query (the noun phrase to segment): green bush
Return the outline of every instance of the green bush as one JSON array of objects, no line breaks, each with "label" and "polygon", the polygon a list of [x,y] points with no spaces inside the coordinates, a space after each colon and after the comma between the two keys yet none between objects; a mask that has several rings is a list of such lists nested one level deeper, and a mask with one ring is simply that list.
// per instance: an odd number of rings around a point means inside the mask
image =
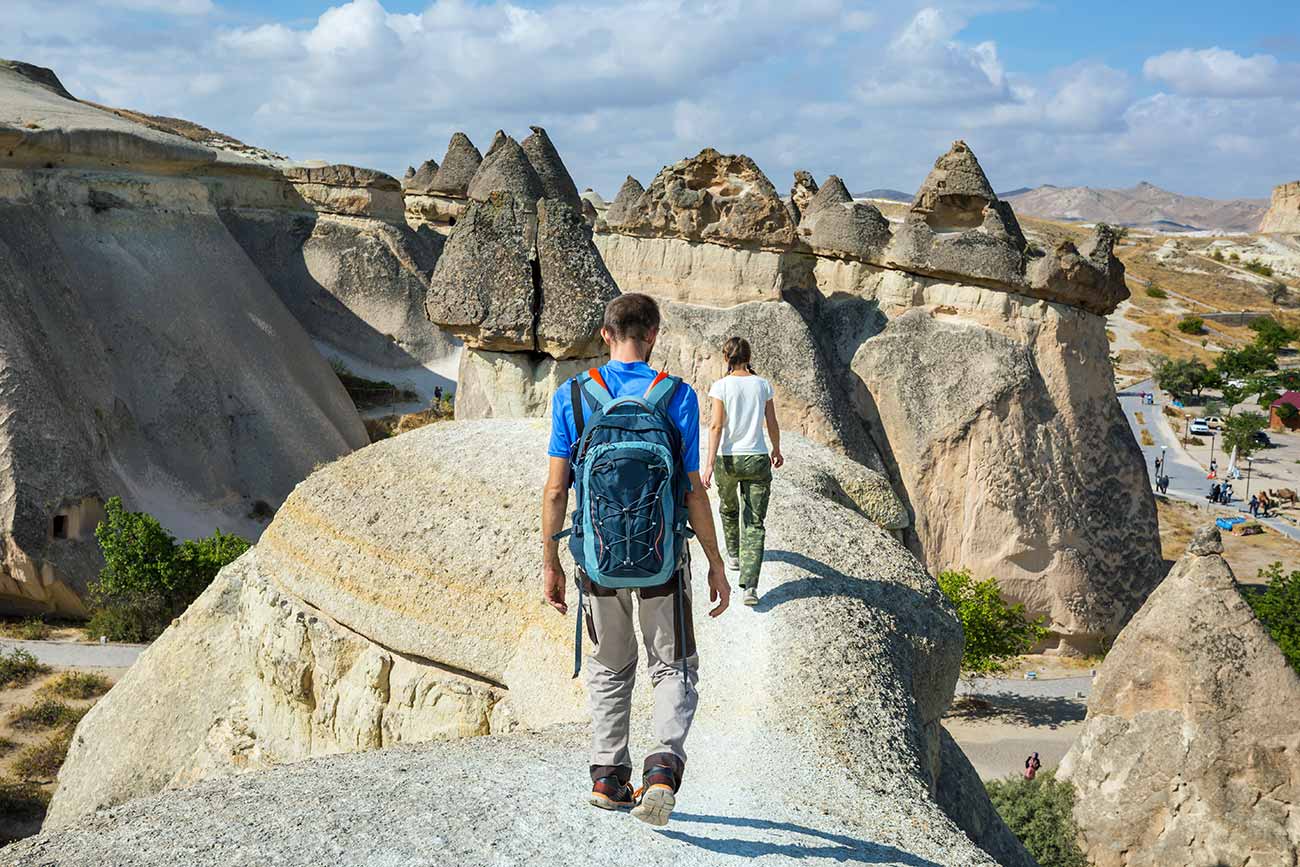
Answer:
[{"label": "green bush", "polygon": [[94,531],[106,563],[91,591],[94,610],[86,629],[91,638],[102,635],[116,641],[145,641],[155,637],[209,585],[220,569],[249,549],[249,543],[240,537],[216,530],[212,536],[178,544],[152,515],[125,511],[120,498],[112,497],[105,506],[106,516]]},{"label": "green bush", "polygon": [[0,688],[25,685],[36,677],[49,672],[49,667],[37,661],[33,655],[23,649],[14,649],[8,653],[0,652]]},{"label": "green bush", "polygon": [[1201,317],[1193,316],[1185,316],[1177,325],[1178,330],[1187,334],[1201,334],[1204,330],[1204,321]]},{"label": "green bush", "polygon": [[1267,582],[1263,592],[1248,593],[1244,596],[1255,614],[1267,629],[1292,667],[1300,674],[1300,570],[1283,574],[1281,562],[1275,562],[1265,569],[1258,570],[1259,578]]},{"label": "green bush", "polygon": [[40,688],[40,694],[76,700],[86,700],[99,697],[106,693],[112,685],[108,678],[93,672],[67,671]]},{"label": "green bush", "polygon": [[1248,328],[1256,332],[1255,343],[1267,351],[1275,353],[1300,338],[1300,330],[1289,328],[1270,316],[1263,316],[1250,321]]},{"label": "green bush", "polygon": [[51,781],[56,777],[70,747],[73,730],[72,726],[65,726],[43,741],[32,745],[23,750],[13,762],[13,770],[22,780],[37,781]]},{"label": "green bush", "polygon": [[1218,382],[1215,376],[1201,361],[1161,359],[1157,362],[1154,372],[1155,379],[1158,387],[1180,399],[1185,399],[1190,396],[1199,396],[1202,390]]},{"label": "green bush", "polygon": [[10,738],[0,736],[0,758],[2,758],[10,753],[17,748],[18,744]]},{"label": "green bush", "polygon": [[1241,412],[1227,419],[1222,434],[1222,446],[1225,453],[1229,453],[1235,448],[1240,458],[1249,457],[1262,447],[1255,439],[1255,434],[1267,427],[1267,420],[1262,414],[1253,412]]},{"label": "green bush", "polygon": [[1272,277],[1275,271],[1268,265],[1257,260],[1251,260],[1243,264],[1244,269],[1256,274],[1267,277]]},{"label": "green bush", "polygon": [[0,624],[0,633],[10,637],[22,640],[44,640],[49,638],[51,633],[51,627],[38,617],[31,617],[16,623],[10,622]]},{"label": "green bush", "polygon": [[74,708],[54,698],[43,698],[32,704],[20,707],[11,712],[7,721],[14,730],[40,730],[75,725],[87,710]]},{"label": "green bush", "polygon": [[1146,288],[1145,293],[1148,297],[1159,299],[1165,299],[1168,297],[1167,292],[1153,284]]},{"label": "green bush", "polygon": [[1040,621],[1029,621],[1022,604],[1009,605],[1001,598],[996,579],[992,578],[977,582],[967,570],[940,572],[938,579],[939,586],[955,607],[963,628],[965,640],[962,667],[967,673],[979,675],[993,674],[1005,670],[1007,661],[1028,651],[1048,634]]},{"label": "green bush", "polygon": [[987,782],[986,788],[993,805],[1011,830],[1042,867],[1087,867],[1088,863],[1078,844],[1078,829],[1073,817],[1074,791],[1067,782],[1057,780],[1051,771],[1040,771],[1032,781],[1017,777]]},{"label": "green bush", "polygon": [[[1287,421],[1295,417],[1300,411],[1293,405],[1289,403],[1279,403],[1275,410],[1279,419]],[[1261,403],[1263,406],[1263,398],[1261,398]],[[1271,400],[1268,405],[1271,406]],[[1277,396],[1273,398],[1276,400]]]}]

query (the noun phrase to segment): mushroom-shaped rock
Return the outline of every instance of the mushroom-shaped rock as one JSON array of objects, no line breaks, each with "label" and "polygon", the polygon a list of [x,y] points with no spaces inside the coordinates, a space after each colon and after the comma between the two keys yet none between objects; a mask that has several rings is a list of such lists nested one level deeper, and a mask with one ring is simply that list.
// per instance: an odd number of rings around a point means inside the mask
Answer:
[{"label": "mushroom-shaped rock", "polygon": [[427,193],[431,188],[440,166],[431,159],[423,162],[418,170],[414,170],[402,183],[405,190],[416,193]]},{"label": "mushroom-shaped rock", "polygon": [[620,188],[614,200],[610,205],[605,215],[605,220],[608,225],[614,227],[620,226],[633,218],[638,200],[644,194],[645,189],[637,179],[629,175]]},{"label": "mushroom-shaped rock", "polygon": [[807,217],[826,207],[850,204],[854,201],[839,176],[831,175],[801,209],[803,216]]},{"label": "mushroom-shaped rock", "polygon": [[601,353],[600,329],[605,305],[619,294],[619,289],[591,240],[591,234],[579,211],[561,200],[546,198],[538,203],[537,254],[541,283],[535,345],[537,349],[555,358],[592,357]]},{"label": "mushroom-shaped rock", "polygon": [[1116,236],[1111,226],[1099,224],[1090,240],[1080,250],[1069,240],[1061,241],[1053,251],[1031,263],[1028,274],[1030,286],[1028,293],[1034,296],[1079,307],[1101,315],[1108,315],[1130,294],[1125,282],[1125,266],[1113,253]]},{"label": "mushroom-shaped rock", "polygon": [[457,132],[451,138],[448,149],[431,185],[429,191],[454,196],[465,196],[469,185],[483,159],[478,150],[463,132]]},{"label": "mushroom-shaped rock", "polygon": [[710,147],[695,156],[663,169],[636,203],[629,218],[621,223],[621,228],[634,234],[714,242],[725,245],[789,248],[795,241],[795,224],[786,206],[770,181],[750,158],[744,155],[724,155]]},{"label": "mushroom-shaped rock", "polygon": [[912,211],[924,216],[932,228],[942,231],[979,227],[984,221],[983,213],[986,206],[998,198],[973,153],[963,140],[954,142],[949,151],[936,160],[934,167],[922,184],[913,202]]},{"label": "mushroom-shaped rock", "polygon": [[484,159],[470,183],[467,194],[471,199],[484,200],[492,192],[508,192],[531,204],[544,195],[544,189],[541,181],[518,142],[507,136]]},{"label": "mushroom-shaped rock", "polygon": [[563,201],[574,209],[580,209],[581,206],[576,186],[563,162],[545,130],[538,126],[531,126],[532,133],[519,144],[541,182],[544,198]]},{"label": "mushroom-shaped rock", "polygon": [[495,191],[482,200],[472,200],[449,239],[433,271],[425,307],[430,320],[461,338],[470,348],[509,351],[531,351],[535,347],[532,333],[535,292],[532,261],[532,219],[530,206],[508,193]]},{"label": "mushroom-shaped rock", "polygon": [[330,165],[305,167],[300,166],[283,169],[284,176],[294,183],[365,188],[390,191],[400,190],[400,182],[388,174],[375,170],[344,164],[331,164]]},{"label": "mushroom-shaped rock", "polygon": [[889,222],[876,207],[867,203],[850,202],[846,204],[834,204],[817,209],[800,224],[800,232],[815,252],[871,261],[877,259],[890,243],[891,235]]},{"label": "mushroom-shaped rock", "polygon": [[798,221],[809,203],[819,190],[818,185],[812,174],[804,170],[795,170],[794,175],[794,181],[790,195],[790,203],[793,209],[794,220]]},{"label": "mushroom-shaped rock", "polygon": [[1300,799],[1300,735],[1295,724],[1300,701],[1300,677],[1248,606],[1224,557],[1217,529],[1197,531],[1188,550],[1117,637],[1094,683],[1082,732],[1062,764],[1060,775],[1071,782],[1077,793],[1074,812],[1088,861],[1098,867],[1158,867],[1200,864],[1293,864],[1300,845],[1300,826],[1295,819]]}]

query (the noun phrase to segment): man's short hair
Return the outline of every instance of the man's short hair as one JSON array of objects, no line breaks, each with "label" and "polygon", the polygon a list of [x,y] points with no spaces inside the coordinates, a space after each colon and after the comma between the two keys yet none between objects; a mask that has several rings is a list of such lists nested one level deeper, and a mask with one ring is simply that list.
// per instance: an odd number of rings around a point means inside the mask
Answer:
[{"label": "man's short hair", "polygon": [[640,341],[647,340],[651,332],[660,326],[661,319],[659,307],[655,301],[647,295],[639,293],[627,293],[616,297],[607,304],[604,314],[603,327],[608,330],[614,339],[620,341],[630,339]]}]

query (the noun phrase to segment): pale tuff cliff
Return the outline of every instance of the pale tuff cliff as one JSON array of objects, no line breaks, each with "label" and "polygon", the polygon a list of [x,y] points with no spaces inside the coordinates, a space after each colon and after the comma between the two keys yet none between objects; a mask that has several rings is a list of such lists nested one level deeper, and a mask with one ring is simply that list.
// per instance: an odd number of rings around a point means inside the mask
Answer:
[{"label": "pale tuff cliff", "polygon": [[1300,233],[1300,181],[1278,185],[1273,191],[1269,207],[1259,226],[1260,233]]},{"label": "pale tuff cliff", "polygon": [[70,99],[49,71],[7,62],[0,66],[0,417],[0,523],[5,556],[0,571],[0,610],[82,613],[80,595],[99,570],[93,531],[105,499],[121,494],[130,507],[152,511],[175,533],[209,534],[215,526],[256,536],[261,526],[247,517],[259,500],[274,507],[311,468],[367,442],[351,402],[305,332],[224,226],[221,203],[242,189],[280,200],[293,187],[271,166],[124,119]]},{"label": "pale tuff cliff", "polygon": [[[575,864],[582,852],[640,832],[581,803],[586,767],[584,730],[563,723],[585,717],[582,691],[570,677],[573,624],[536,600],[536,494],[544,479],[544,422],[491,420],[430,426],[357,452],[316,472],[292,494],[256,548],[232,566],[79,724],[43,836],[4,849],[0,864],[94,864],[129,850],[132,864],[221,864],[229,853],[194,841],[248,834],[240,849],[292,866],[320,861],[320,829],[340,822],[373,842],[336,851],[331,863],[361,864],[376,851],[406,853],[436,837],[441,863],[471,865],[502,858],[540,864]],[[768,589],[760,612],[739,608],[709,620],[702,557],[693,580],[702,683],[710,685],[694,726],[683,798],[679,831],[635,837],[637,848],[656,862],[672,856],[680,833],[714,835],[703,823],[716,811],[724,839],[741,824],[778,859],[806,854],[806,845],[879,864],[1032,865],[996,815],[964,756],[939,725],[952,696],[961,654],[961,627],[933,579],[899,543],[860,514],[851,463],[794,435],[788,444],[792,470],[777,477],[773,494],[786,505],[770,517]],[[347,757],[207,783],[109,810],[101,809],[163,788],[310,756],[513,730],[514,734]],[[726,863],[736,855],[705,842],[698,863]],[[651,694],[643,683],[636,697],[638,727]],[[232,826],[222,802],[238,805],[243,818]],[[510,793],[509,822],[499,822],[502,792]],[[538,843],[539,827],[568,829]],[[420,816],[420,831],[407,840],[410,816]],[[436,780],[437,798],[418,788]],[[297,821],[306,801],[314,818]]]},{"label": "pale tuff cliff", "polygon": [[1060,771],[1077,789],[1075,815],[1089,861],[1097,867],[1162,867],[1295,865],[1300,847],[1300,736],[1295,720],[1300,703],[1300,678],[1241,596],[1232,573],[1223,558],[1219,531],[1211,526],[1198,531],[1185,554],[1116,640],[1096,679],[1083,732],[1063,762]]},{"label": "pale tuff cliff", "polygon": [[1103,225],[1082,249],[1066,242],[1044,256],[1029,250],[1011,207],[998,199],[970,149],[960,142],[938,160],[902,223],[889,223],[873,205],[854,201],[834,175],[821,185],[798,172],[788,209],[751,161],[709,151],[665,168],[646,190],[630,178],[606,213],[595,241],[622,291],[644,291],[663,300],[665,323],[654,361],[687,377],[702,394],[723,371],[719,344],[731,332],[748,337],[756,349],[756,368],[774,383],[778,408],[787,425],[888,475],[910,518],[909,540],[932,571],[962,567],[1000,580],[1007,596],[1046,618],[1064,648],[1090,652],[1116,633],[1162,575],[1154,509],[1140,456],[1114,396],[1103,315],[1127,296],[1122,263],[1113,256],[1114,233]]}]

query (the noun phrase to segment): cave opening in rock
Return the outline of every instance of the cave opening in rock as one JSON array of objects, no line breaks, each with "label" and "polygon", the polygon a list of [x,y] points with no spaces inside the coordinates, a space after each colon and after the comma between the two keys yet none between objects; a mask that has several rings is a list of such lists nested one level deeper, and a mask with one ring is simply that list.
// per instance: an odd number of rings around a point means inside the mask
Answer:
[{"label": "cave opening in rock", "polygon": [[68,516],[60,514],[52,517],[52,537],[58,539],[66,539],[68,536]]}]

